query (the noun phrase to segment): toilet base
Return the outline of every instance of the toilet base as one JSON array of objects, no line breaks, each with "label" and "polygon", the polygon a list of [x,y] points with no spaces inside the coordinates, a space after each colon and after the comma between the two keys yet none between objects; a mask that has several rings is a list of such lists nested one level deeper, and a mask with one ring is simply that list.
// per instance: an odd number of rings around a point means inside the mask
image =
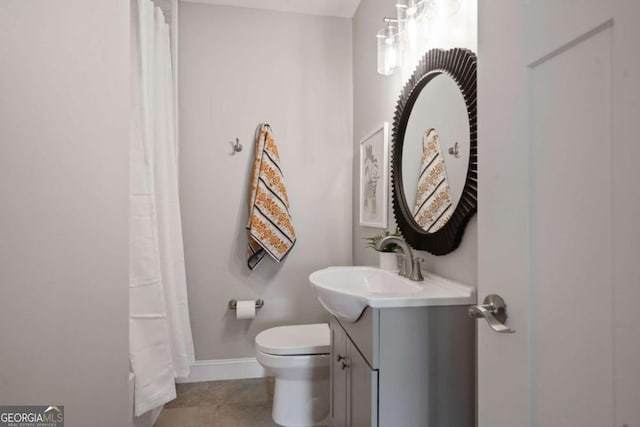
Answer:
[{"label": "toilet base", "polygon": [[272,418],[278,424],[285,427],[298,427],[323,426],[328,425],[329,402],[328,400],[329,390],[329,379],[301,380],[276,378],[273,403]]}]

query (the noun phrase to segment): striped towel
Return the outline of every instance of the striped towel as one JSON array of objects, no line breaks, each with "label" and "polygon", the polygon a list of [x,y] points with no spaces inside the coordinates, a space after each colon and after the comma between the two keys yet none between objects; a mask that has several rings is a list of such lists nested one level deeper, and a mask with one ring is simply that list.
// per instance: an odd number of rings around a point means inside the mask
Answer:
[{"label": "striped towel", "polygon": [[450,196],[445,163],[440,149],[439,136],[435,129],[429,128],[423,136],[423,150],[414,209],[414,219],[423,229],[429,232],[435,232],[445,225],[452,214],[453,208]]},{"label": "striped towel", "polygon": [[248,266],[251,270],[255,269],[267,253],[277,262],[282,261],[294,246],[296,237],[289,209],[289,203],[282,173],[279,165],[280,161],[277,148],[269,124],[262,124],[259,128],[256,140],[255,155],[250,181],[249,210],[249,217],[247,225],[248,237],[248,248],[247,252]]}]

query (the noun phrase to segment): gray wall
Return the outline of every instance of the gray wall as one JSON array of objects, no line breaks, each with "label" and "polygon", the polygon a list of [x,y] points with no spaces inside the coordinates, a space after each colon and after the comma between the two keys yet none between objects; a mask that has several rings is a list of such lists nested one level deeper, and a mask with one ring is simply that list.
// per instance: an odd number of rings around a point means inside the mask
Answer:
[{"label": "gray wall", "polygon": [[[396,17],[395,0],[362,0],[353,19],[353,86],[354,90],[353,103],[354,114],[353,129],[353,170],[357,172],[359,168],[359,150],[360,140],[386,120],[392,126],[395,106],[406,77],[412,73],[413,69],[403,69],[391,76],[380,76],[376,70],[377,53],[376,40],[376,33],[383,26],[382,17]],[[448,255],[437,257],[417,250],[416,254],[425,258],[424,269],[474,286],[477,281],[477,231],[475,216],[468,225],[461,244],[458,249]],[[378,265],[377,253],[372,249],[366,248],[363,238],[380,233],[380,229],[359,226],[359,174],[354,172],[353,183],[353,259],[355,265]],[[468,47],[475,51],[476,37],[464,37],[463,43],[455,42],[460,47]],[[395,229],[390,190],[389,207],[390,230]],[[462,6],[467,6],[474,0],[461,0]],[[450,42],[445,32],[440,40],[444,42]],[[461,40],[459,31],[455,36]],[[435,47],[447,47],[442,44]]]},{"label": "gray wall", "polygon": [[123,426],[129,424],[127,383],[128,375],[128,162],[129,105],[128,64],[129,1],[70,0],[65,2],[17,0],[0,2],[0,197],[0,338],[0,404],[64,404],[67,426]]},{"label": "gray wall", "polygon": [[[352,231],[351,216],[352,144],[351,21],[347,19],[322,17],[189,3],[182,3],[180,8],[179,83],[181,198],[190,312],[197,360],[256,356],[253,342],[256,332],[275,325],[326,321],[328,316],[318,303],[308,283],[308,274],[329,265],[347,265],[352,263],[351,243]],[[245,266],[248,176],[253,157],[254,131],[261,120],[271,123],[279,149],[298,240],[288,258],[280,266],[267,258],[253,273]],[[226,304],[231,298],[244,299],[264,298],[265,304],[254,321],[236,320]],[[230,142],[237,136],[246,149],[232,156]]]}]

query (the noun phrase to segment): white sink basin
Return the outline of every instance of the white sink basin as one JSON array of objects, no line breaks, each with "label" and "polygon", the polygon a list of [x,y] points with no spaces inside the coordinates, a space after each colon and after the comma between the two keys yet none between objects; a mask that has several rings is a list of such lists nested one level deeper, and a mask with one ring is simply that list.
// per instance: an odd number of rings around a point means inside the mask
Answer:
[{"label": "white sink basin", "polygon": [[425,279],[421,282],[412,281],[400,276],[396,273],[372,267],[330,267],[313,273],[308,277],[320,302],[328,312],[341,319],[350,322],[356,322],[367,306],[378,308],[457,305],[464,305],[475,304],[475,292],[474,288],[425,272]]}]

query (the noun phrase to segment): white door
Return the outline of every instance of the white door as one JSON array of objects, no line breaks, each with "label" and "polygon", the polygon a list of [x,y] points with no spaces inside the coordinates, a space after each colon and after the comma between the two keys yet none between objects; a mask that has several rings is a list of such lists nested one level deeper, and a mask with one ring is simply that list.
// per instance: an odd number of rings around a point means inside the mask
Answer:
[{"label": "white door", "polygon": [[640,0],[479,0],[479,201],[478,222],[479,243],[478,298],[480,302],[489,294],[499,294],[507,304],[507,325],[515,330],[514,334],[493,332],[485,321],[478,318],[478,427],[640,427],[640,418],[640,300]]}]

